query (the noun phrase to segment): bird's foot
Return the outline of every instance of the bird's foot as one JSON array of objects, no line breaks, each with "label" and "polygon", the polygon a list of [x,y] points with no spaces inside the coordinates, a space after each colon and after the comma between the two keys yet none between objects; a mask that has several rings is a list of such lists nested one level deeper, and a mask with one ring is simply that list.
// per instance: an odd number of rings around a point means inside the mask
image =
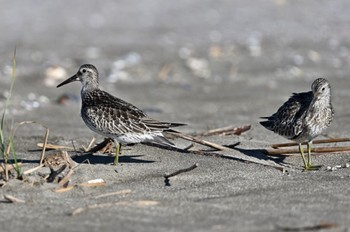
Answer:
[{"label": "bird's foot", "polygon": [[322,166],[323,165],[307,165],[303,168],[306,168],[303,170],[308,171],[315,171],[319,170]]}]

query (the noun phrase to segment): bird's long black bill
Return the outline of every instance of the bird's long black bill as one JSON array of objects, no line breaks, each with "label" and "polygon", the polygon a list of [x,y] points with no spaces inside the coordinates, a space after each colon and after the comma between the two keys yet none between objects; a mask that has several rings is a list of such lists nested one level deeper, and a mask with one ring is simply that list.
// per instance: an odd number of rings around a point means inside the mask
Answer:
[{"label": "bird's long black bill", "polygon": [[64,81],[58,85],[57,84],[57,88],[61,87],[62,86],[72,82],[77,81],[79,80],[77,76],[78,75],[75,75],[71,77]]}]

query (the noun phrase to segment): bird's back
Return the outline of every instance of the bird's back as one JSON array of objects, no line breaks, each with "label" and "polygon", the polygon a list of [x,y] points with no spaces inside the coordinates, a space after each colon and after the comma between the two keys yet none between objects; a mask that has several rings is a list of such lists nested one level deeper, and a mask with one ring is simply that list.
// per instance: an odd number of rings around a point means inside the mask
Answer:
[{"label": "bird's back", "polygon": [[181,126],[185,124],[161,122],[148,117],[144,112],[133,105],[113,96],[106,92],[98,89],[85,92],[82,95],[82,104],[81,115],[84,121],[91,130],[106,136],[138,133],[141,134],[157,132],[158,133],[168,130],[172,127]]},{"label": "bird's back", "polygon": [[305,128],[304,120],[313,98],[313,93],[311,92],[295,93],[278,109],[276,113],[269,117],[264,117],[265,121],[260,122],[261,125],[270,130],[282,136],[292,140],[298,137],[302,133],[304,126]]}]

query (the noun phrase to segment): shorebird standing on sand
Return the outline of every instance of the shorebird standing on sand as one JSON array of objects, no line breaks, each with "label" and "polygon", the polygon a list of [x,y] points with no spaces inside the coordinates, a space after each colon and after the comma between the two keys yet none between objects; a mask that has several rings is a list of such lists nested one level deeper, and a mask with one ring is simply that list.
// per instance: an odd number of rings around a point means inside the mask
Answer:
[{"label": "shorebird standing on sand", "polygon": [[[262,117],[268,120],[260,122],[264,127],[286,138],[299,143],[299,148],[303,161],[305,169],[310,170],[316,169],[320,166],[312,166],[311,161],[311,150],[312,140],[316,137],[321,134],[323,130],[329,127],[334,117],[334,111],[331,102],[331,90],[330,85],[326,79],[318,78],[313,82],[311,87],[312,91],[300,93],[295,93],[280,107],[276,113],[269,117]],[[307,162],[305,159],[303,149],[301,145],[302,142],[307,142],[308,156]]]},{"label": "shorebird standing on sand", "polygon": [[121,144],[129,144],[145,142],[148,143],[153,143],[175,147],[174,144],[164,137],[163,132],[172,131],[170,127],[182,126],[186,124],[163,122],[155,120],[149,117],[142,111],[135,106],[120,99],[106,92],[99,89],[99,74],[97,69],[91,64],[84,64],[79,69],[77,73],[57,86],[60,87],[64,85],[76,81],[80,81],[82,84],[81,95],[82,104],[81,109],[81,116],[86,125],[93,131],[99,134],[113,139],[116,144],[116,157],[113,164],[118,164],[118,155],[121,148]]}]

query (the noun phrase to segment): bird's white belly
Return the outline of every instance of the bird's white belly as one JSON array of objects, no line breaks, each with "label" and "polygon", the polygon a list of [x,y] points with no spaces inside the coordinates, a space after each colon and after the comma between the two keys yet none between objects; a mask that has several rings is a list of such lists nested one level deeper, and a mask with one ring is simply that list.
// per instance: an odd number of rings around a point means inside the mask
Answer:
[{"label": "bird's white belly", "polygon": [[111,137],[121,143],[129,144],[132,143],[138,143],[142,142],[149,141],[153,140],[154,136],[151,134],[142,134],[130,133],[126,133],[124,134],[119,136]]}]

